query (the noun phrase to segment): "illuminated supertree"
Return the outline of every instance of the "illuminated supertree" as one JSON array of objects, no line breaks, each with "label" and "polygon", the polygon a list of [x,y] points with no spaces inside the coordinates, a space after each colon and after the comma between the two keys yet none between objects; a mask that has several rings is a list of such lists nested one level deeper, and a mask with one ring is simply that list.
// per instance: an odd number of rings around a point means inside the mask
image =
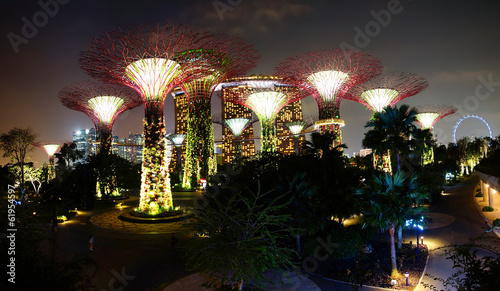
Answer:
[{"label": "illuminated supertree", "polygon": [[418,113],[416,117],[417,119],[417,123],[424,129],[428,129],[432,130],[435,123],[441,119],[456,112],[458,108],[448,105],[418,105],[414,107],[417,109]]},{"label": "illuminated supertree", "polygon": [[341,144],[341,134],[340,127],[344,125],[344,121],[340,117],[339,109],[341,100],[343,96],[350,88],[371,78],[381,73],[383,68],[382,64],[377,58],[359,51],[350,50],[332,49],[307,52],[297,56],[288,58],[279,64],[275,69],[275,74],[282,77],[291,78],[295,85],[302,88],[310,93],[315,99],[317,103],[319,112],[319,119],[315,126],[321,133],[330,130],[336,134],[336,144]]},{"label": "illuminated supertree", "polygon": [[224,125],[228,127],[233,134],[234,138],[232,140],[235,157],[240,157],[241,155],[241,143],[240,139],[241,135],[246,128],[252,124],[252,120],[251,120],[247,118],[230,118],[232,119],[227,119],[224,121]]},{"label": "illuminated supertree", "polygon": [[294,140],[294,146],[295,154],[299,156],[299,140],[300,134],[304,128],[307,124],[307,122],[303,121],[295,121],[287,123],[284,125],[292,132]]},{"label": "illuminated supertree", "polygon": [[[436,122],[445,117],[454,113],[459,109],[455,107],[447,105],[417,105],[415,107],[419,113],[416,116],[417,122],[423,130],[429,130],[432,134],[433,127]],[[424,147],[422,158],[422,165],[428,164],[434,162],[434,153],[433,148],[424,143],[422,146]]]},{"label": "illuminated supertree", "polygon": [[57,143],[42,143],[36,145],[45,151],[47,155],[49,160],[48,167],[48,175],[47,180],[49,181],[55,178],[55,171],[54,154],[61,148],[63,144]]},{"label": "illuminated supertree", "polygon": [[83,81],[72,86],[66,87],[59,92],[59,98],[63,105],[70,109],[83,112],[91,119],[95,126],[97,138],[100,143],[99,151],[105,155],[111,153],[112,135],[112,127],[115,120],[120,113],[138,106],[142,104],[139,94],[134,90],[124,86],[111,84],[106,84],[95,81]]},{"label": "illuminated supertree", "polygon": [[97,175],[96,196],[98,197],[112,195],[118,195],[116,185],[116,178],[111,167],[107,163],[106,157],[111,153],[112,141],[112,130],[113,124],[118,115],[125,111],[138,106],[142,104],[141,98],[135,90],[121,85],[111,84],[106,84],[96,81],[85,81],[62,89],[59,94],[59,98],[63,105],[71,109],[85,113],[93,122],[97,133],[97,139],[100,143],[99,149],[100,165]]},{"label": "illuminated supertree", "polygon": [[80,62],[83,69],[93,77],[109,82],[122,84],[133,88],[140,93],[145,108],[144,129],[144,141],[139,211],[154,214],[173,207],[172,197],[168,172],[168,161],[166,155],[166,144],[164,116],[164,102],[169,93],[174,87],[199,77],[198,73],[199,63],[195,54],[191,55],[191,50],[202,49],[211,39],[212,34],[192,30],[188,27],[173,25],[168,23],[125,29],[116,29],[94,39],[86,50],[81,53]]},{"label": "illuminated supertree", "polygon": [[203,72],[202,76],[189,82],[184,82],[180,86],[189,102],[189,111],[187,121],[186,160],[183,181],[184,187],[189,187],[202,178],[206,179],[216,172],[216,162],[211,107],[211,98],[216,85],[227,79],[244,75],[257,65],[260,56],[257,50],[249,43],[237,37],[223,34],[216,34],[213,38],[211,44],[207,44],[205,48],[194,51],[188,51],[191,56],[180,64],[191,62],[193,58],[199,63],[198,69]]},{"label": "illuminated supertree", "polygon": [[186,137],[186,134],[171,134],[167,135],[167,137],[174,145],[176,149],[176,165],[180,167],[181,166],[182,146],[183,143]]},{"label": "illuminated supertree", "polygon": [[278,113],[283,107],[304,97],[303,92],[299,88],[283,82],[282,78],[270,76],[257,76],[259,77],[238,78],[231,80],[222,84],[223,90],[231,90],[231,94],[222,94],[227,102],[232,102],[240,104],[249,108],[256,114],[259,119],[261,126],[261,152],[276,152],[277,148],[276,128],[274,122]]},{"label": "illuminated supertree", "polygon": [[[393,72],[377,76],[365,82],[352,87],[344,96],[344,98],[358,102],[364,105],[374,113],[383,111],[387,106],[391,107],[402,99],[415,95],[427,88],[428,84],[424,78],[415,74],[402,72]],[[373,158],[375,167],[388,172],[392,171],[389,153],[384,153],[381,159],[374,151]]]}]

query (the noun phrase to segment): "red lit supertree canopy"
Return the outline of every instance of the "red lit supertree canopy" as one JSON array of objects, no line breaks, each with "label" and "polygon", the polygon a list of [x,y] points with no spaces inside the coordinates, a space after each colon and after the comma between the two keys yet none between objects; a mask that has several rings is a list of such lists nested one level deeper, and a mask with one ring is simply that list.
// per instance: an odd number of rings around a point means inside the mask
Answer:
[{"label": "red lit supertree canopy", "polygon": [[344,96],[344,98],[358,102],[364,105],[373,112],[381,112],[385,107],[393,105],[403,99],[417,94],[429,86],[428,85],[427,81],[422,77],[415,74],[402,72],[393,72],[377,76],[365,82],[352,87]]},{"label": "red lit supertree canopy", "polygon": [[49,161],[47,169],[48,169],[47,178],[48,182],[49,181],[55,178],[55,172],[54,155],[56,152],[60,150],[63,145],[63,143],[53,142],[41,142],[34,145],[38,147],[45,151],[48,157]]},{"label": "red lit supertree canopy", "polygon": [[418,112],[417,117],[417,123],[424,129],[432,129],[435,123],[441,119],[456,112],[458,108],[448,105],[444,105],[429,104],[425,105],[420,105],[414,106]]},{"label": "red lit supertree canopy", "polygon": [[275,127],[274,122],[278,113],[283,107],[304,97],[304,92],[294,85],[284,82],[283,78],[272,76],[257,76],[253,77],[235,78],[222,84],[221,89],[227,91],[221,95],[225,102],[233,102],[249,108],[258,116],[261,124],[261,141],[262,145],[261,152],[275,152],[277,144]]},{"label": "red lit supertree canopy", "polygon": [[319,119],[317,126],[320,132],[327,130],[334,131],[337,135],[337,142],[341,143],[340,131],[340,127],[344,122],[339,119],[340,115],[339,108],[342,97],[350,88],[375,76],[381,74],[383,67],[382,63],[375,57],[359,51],[336,49],[327,50],[311,51],[294,57],[290,57],[276,66],[275,70],[275,74],[293,80],[296,86],[300,87],[309,92],[315,99],[317,103],[319,111]]},{"label": "red lit supertree canopy", "polygon": [[111,147],[111,135],[113,123],[118,115],[125,111],[143,104],[139,95],[135,90],[125,86],[112,84],[107,84],[96,81],[83,81],[72,86],[66,87],[59,92],[59,98],[63,105],[73,110],[80,111],[86,114],[94,123],[100,144],[99,151],[105,154],[109,154]]},{"label": "red lit supertree canopy", "polygon": [[183,183],[187,188],[192,184],[193,180],[198,181],[202,178],[207,178],[216,172],[216,160],[214,146],[214,139],[211,109],[211,98],[216,85],[228,78],[244,75],[255,67],[260,57],[258,52],[253,45],[237,37],[224,34],[216,34],[211,39],[211,43],[194,52],[189,52],[189,58],[180,62],[182,66],[186,62],[190,62],[194,55],[199,64],[199,69],[202,73],[198,78],[181,84],[181,89],[185,93],[189,103],[189,111],[187,121],[186,158]]},{"label": "red lit supertree canopy", "polygon": [[140,94],[143,100],[145,108],[143,161],[142,166],[142,177],[139,208],[139,212],[146,212],[153,215],[173,207],[172,197],[168,172],[168,160],[166,156],[166,145],[164,117],[163,111],[164,101],[170,91],[181,84],[200,77],[199,73],[202,61],[196,54],[197,50],[205,48],[207,44],[213,43],[213,33],[195,31],[187,26],[175,25],[167,23],[124,29],[116,29],[94,39],[81,54],[80,58],[81,68],[94,77],[109,82],[122,84],[136,89]]}]

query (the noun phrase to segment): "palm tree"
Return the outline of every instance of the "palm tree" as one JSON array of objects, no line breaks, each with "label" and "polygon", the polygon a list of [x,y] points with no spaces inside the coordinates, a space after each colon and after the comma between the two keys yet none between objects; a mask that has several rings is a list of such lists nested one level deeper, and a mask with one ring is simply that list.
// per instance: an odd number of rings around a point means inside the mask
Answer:
[{"label": "palm tree", "polygon": [[363,215],[363,227],[370,226],[375,227],[381,230],[389,229],[390,239],[391,267],[391,277],[398,277],[399,275],[397,268],[395,242],[394,236],[396,228],[405,225],[407,220],[422,214],[426,210],[425,206],[420,205],[420,200],[422,196],[421,189],[418,188],[416,175],[407,176],[404,172],[398,171],[392,174],[388,173],[373,177],[373,183],[366,187],[357,191],[361,201],[361,212]]},{"label": "palm tree", "polygon": [[366,123],[365,127],[369,127],[374,128],[365,134],[365,137],[362,142],[364,147],[375,148],[373,149],[384,148],[384,150],[390,150],[391,154],[395,154],[397,172],[400,170],[400,153],[409,150],[410,143],[408,142],[411,134],[416,130],[415,124],[417,112],[416,108],[411,108],[407,105],[403,104],[398,108],[397,106],[389,107],[391,106],[385,107],[383,111],[374,113],[372,118]]}]

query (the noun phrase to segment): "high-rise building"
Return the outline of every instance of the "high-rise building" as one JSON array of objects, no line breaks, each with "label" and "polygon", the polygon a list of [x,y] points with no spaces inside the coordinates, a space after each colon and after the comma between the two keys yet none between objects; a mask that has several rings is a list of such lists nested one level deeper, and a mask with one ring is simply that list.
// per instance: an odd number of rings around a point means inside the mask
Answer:
[{"label": "high-rise building", "polygon": [[[188,101],[184,93],[178,87],[173,89],[172,93],[174,100],[175,129],[175,134],[187,134],[187,121],[189,109],[188,105]],[[182,153],[181,158],[182,163],[184,163],[185,159],[186,146],[184,143],[180,148]],[[171,173],[177,165],[175,159],[170,161],[169,170]],[[178,149],[176,147],[175,151]]]},{"label": "high-rise building", "polygon": [[96,150],[96,145],[95,147],[96,139],[96,131],[94,127],[90,129],[86,129],[78,130],[73,132],[73,143],[76,143],[76,150],[81,151],[85,156],[81,159],[74,162],[76,163],[86,163],[87,156],[95,154]]},{"label": "high-rise building", "polygon": [[[281,153],[286,155],[295,154],[294,142],[294,138],[292,133],[285,125],[286,123],[294,121],[303,121],[303,116],[301,100],[298,100],[285,106],[278,114],[276,121],[276,131],[278,139],[277,146],[277,150]],[[304,134],[299,137],[299,145],[303,143],[305,140]]]}]

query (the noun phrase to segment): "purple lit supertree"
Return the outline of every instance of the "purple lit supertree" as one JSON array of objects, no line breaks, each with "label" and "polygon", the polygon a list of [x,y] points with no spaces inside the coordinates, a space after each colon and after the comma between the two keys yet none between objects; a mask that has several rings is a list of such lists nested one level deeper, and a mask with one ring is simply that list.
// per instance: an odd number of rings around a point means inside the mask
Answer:
[{"label": "purple lit supertree", "polygon": [[377,76],[365,82],[352,87],[344,96],[345,99],[356,101],[364,105],[373,112],[381,112],[385,107],[393,105],[403,99],[417,94],[428,87],[428,82],[422,77],[415,74],[402,72],[393,72]]},{"label": "purple lit supertree", "polygon": [[72,86],[66,87],[59,92],[59,98],[63,105],[70,109],[83,112],[91,119],[95,126],[97,134],[97,138],[100,143],[99,151],[105,155],[111,153],[112,133],[112,127],[117,116],[124,111],[134,108],[142,104],[141,98],[135,90],[121,85],[107,84],[96,81],[83,81]]},{"label": "purple lit supertree", "polygon": [[260,56],[257,50],[249,43],[237,37],[223,34],[216,34],[211,40],[211,44],[207,44],[205,48],[194,51],[189,51],[189,59],[179,63],[192,62],[192,55],[196,56],[195,60],[199,63],[198,68],[202,71],[202,75],[196,79],[179,84],[189,103],[187,123],[186,152],[186,160],[184,170],[183,185],[188,188],[202,178],[206,179],[216,172],[216,162],[211,107],[211,97],[217,85],[226,79],[244,75],[257,65]]},{"label": "purple lit supertree", "polygon": [[[428,87],[428,82],[422,77],[415,74],[402,72],[392,72],[377,76],[365,82],[352,87],[344,96],[345,99],[356,101],[364,105],[374,113],[383,111],[387,106],[391,107],[398,102],[403,99],[417,94]],[[390,153],[387,152],[381,157],[374,151],[373,158],[375,168],[379,168],[384,171],[392,172],[390,157]]]},{"label": "purple lit supertree", "polygon": [[317,103],[319,112],[319,119],[315,125],[321,134],[328,130],[335,133],[337,145],[341,143],[341,136],[340,127],[344,125],[344,121],[340,117],[339,107],[343,96],[350,88],[371,78],[381,73],[383,68],[382,63],[375,57],[365,53],[352,50],[333,49],[329,50],[310,51],[297,56],[288,58],[276,66],[275,71],[276,75],[291,79],[295,85],[302,88],[310,93],[315,99]]},{"label": "purple lit supertree", "polygon": [[48,167],[48,171],[47,180],[49,181],[55,178],[55,171],[54,154],[64,145],[61,143],[40,143],[35,145],[45,151],[47,155],[49,160]]},{"label": "purple lit supertree", "polygon": [[420,105],[414,106],[418,112],[417,117],[417,123],[424,129],[428,129],[432,130],[435,123],[441,119],[456,112],[458,108],[448,105],[437,105],[433,104],[433,105],[428,104],[426,105]]},{"label": "purple lit supertree", "polygon": [[261,124],[261,152],[276,152],[277,148],[277,143],[276,130],[274,122],[278,113],[283,107],[304,97],[305,96],[302,90],[288,83],[284,83],[282,78],[271,76],[258,76],[254,77],[236,78],[222,84],[222,90],[231,90],[226,94],[222,94],[225,102],[233,102],[249,108],[257,115]]},{"label": "purple lit supertree", "polygon": [[199,49],[204,49],[207,44],[211,44],[212,34],[207,32],[195,31],[186,26],[176,25],[168,23],[125,29],[116,29],[94,39],[86,50],[81,53],[80,62],[83,69],[92,76],[107,82],[122,84],[133,88],[140,93],[145,108],[144,129],[144,141],[139,211],[155,215],[173,207],[173,203],[168,170],[168,162],[166,154],[166,144],[164,116],[164,101],[170,91],[181,84],[199,77],[200,69],[200,63],[195,52]]}]

